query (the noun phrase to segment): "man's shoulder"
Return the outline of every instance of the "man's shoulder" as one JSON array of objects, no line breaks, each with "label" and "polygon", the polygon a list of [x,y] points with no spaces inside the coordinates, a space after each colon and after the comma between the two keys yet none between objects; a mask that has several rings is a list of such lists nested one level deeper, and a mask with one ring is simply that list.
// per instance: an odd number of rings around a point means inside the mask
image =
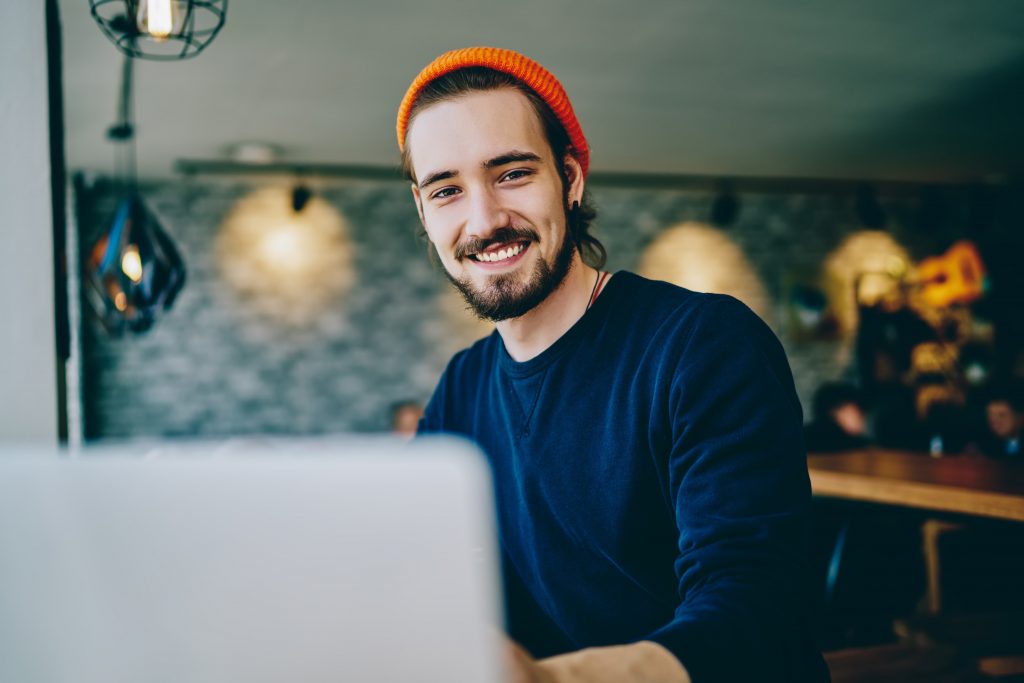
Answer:
[{"label": "man's shoulder", "polygon": [[495,332],[455,354],[449,361],[425,410],[425,416],[419,431],[423,433],[441,431],[459,433],[465,433],[460,420],[465,416],[465,406],[473,404],[472,396],[474,392],[479,392],[488,379],[493,362],[488,360],[494,354],[497,333]]},{"label": "man's shoulder", "polygon": [[451,377],[470,373],[480,373],[486,368],[493,367],[495,355],[500,349],[500,339],[495,331],[489,335],[478,340],[468,347],[456,352],[449,361],[444,375]]},{"label": "man's shoulder", "polygon": [[622,299],[617,307],[610,335],[615,335],[621,352],[665,368],[690,371],[699,366],[718,368],[730,364],[739,364],[744,359],[756,359],[777,368],[780,374],[788,373],[788,364],[780,342],[772,329],[744,303],[730,295],[692,291],[667,282],[653,281],[628,273],[623,279]]},{"label": "man's shoulder", "polygon": [[692,330],[696,326],[705,327],[709,324],[716,327],[751,324],[758,327],[760,320],[744,303],[729,295],[694,291],[665,281],[652,280],[628,271],[621,271],[615,275],[621,279],[620,297],[617,302],[618,314],[649,318],[656,322],[663,322],[680,331]]}]

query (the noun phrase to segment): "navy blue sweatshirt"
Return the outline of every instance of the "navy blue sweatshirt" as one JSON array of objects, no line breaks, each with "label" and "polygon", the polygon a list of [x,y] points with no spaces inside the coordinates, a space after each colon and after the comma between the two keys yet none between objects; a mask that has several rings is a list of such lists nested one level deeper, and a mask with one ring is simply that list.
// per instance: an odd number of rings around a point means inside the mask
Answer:
[{"label": "navy blue sweatshirt", "polygon": [[827,669],[808,635],[805,541],[810,492],[802,434],[802,414],[784,352],[770,329],[739,301],[723,295],[701,294],[619,271],[587,313],[548,349],[526,363],[513,361],[496,332],[453,357],[427,407],[419,432],[447,432],[468,436],[481,446],[491,462],[495,479],[510,635],[539,658],[586,647],[653,640],[677,655],[696,683],[749,680],[827,681]]}]

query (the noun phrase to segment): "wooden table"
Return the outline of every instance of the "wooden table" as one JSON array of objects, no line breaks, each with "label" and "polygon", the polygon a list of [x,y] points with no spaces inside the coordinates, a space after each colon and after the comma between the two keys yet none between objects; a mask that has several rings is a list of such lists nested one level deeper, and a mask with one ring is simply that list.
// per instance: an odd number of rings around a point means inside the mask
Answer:
[{"label": "wooden table", "polygon": [[948,456],[933,458],[925,454],[873,449],[867,449],[833,454],[809,455],[808,466],[814,495],[1019,521],[1024,521],[1024,463],[989,460],[980,456]]},{"label": "wooden table", "polygon": [[[832,454],[809,455],[808,464],[814,495],[1017,521],[1024,521],[1024,463],[996,461],[979,456],[948,456],[933,458],[925,454],[875,449],[868,449]],[[933,614],[941,612],[942,602],[938,540],[943,533],[960,526],[935,519],[928,519],[921,528],[927,582],[925,599],[928,611]],[[832,597],[845,542],[846,530],[845,524],[836,541],[827,579],[826,596]]]}]

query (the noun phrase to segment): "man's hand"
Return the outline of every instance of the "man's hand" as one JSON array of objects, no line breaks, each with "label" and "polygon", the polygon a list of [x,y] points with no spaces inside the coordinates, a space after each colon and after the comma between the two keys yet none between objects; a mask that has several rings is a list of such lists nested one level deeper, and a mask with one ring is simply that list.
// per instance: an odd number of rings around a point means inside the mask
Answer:
[{"label": "man's hand", "polygon": [[539,662],[533,658],[526,650],[512,640],[505,638],[505,649],[506,669],[508,673],[507,679],[508,683],[556,683],[556,680],[548,672],[544,671]]},{"label": "man's hand", "polygon": [[510,683],[692,683],[685,669],[675,657],[661,645],[648,641],[627,645],[590,648],[542,660],[534,660],[522,647],[510,640],[506,640],[506,661]]}]

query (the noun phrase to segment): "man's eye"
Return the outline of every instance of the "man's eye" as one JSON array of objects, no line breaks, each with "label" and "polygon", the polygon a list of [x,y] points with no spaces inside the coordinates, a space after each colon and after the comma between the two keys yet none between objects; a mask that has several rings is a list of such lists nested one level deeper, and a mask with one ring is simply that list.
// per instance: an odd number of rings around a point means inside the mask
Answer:
[{"label": "man's eye", "polygon": [[527,169],[516,169],[508,172],[501,177],[501,182],[517,180],[528,176],[533,173]]},{"label": "man's eye", "polygon": [[445,199],[453,196],[458,193],[458,189],[453,187],[446,187],[438,190],[430,196],[433,199]]}]

